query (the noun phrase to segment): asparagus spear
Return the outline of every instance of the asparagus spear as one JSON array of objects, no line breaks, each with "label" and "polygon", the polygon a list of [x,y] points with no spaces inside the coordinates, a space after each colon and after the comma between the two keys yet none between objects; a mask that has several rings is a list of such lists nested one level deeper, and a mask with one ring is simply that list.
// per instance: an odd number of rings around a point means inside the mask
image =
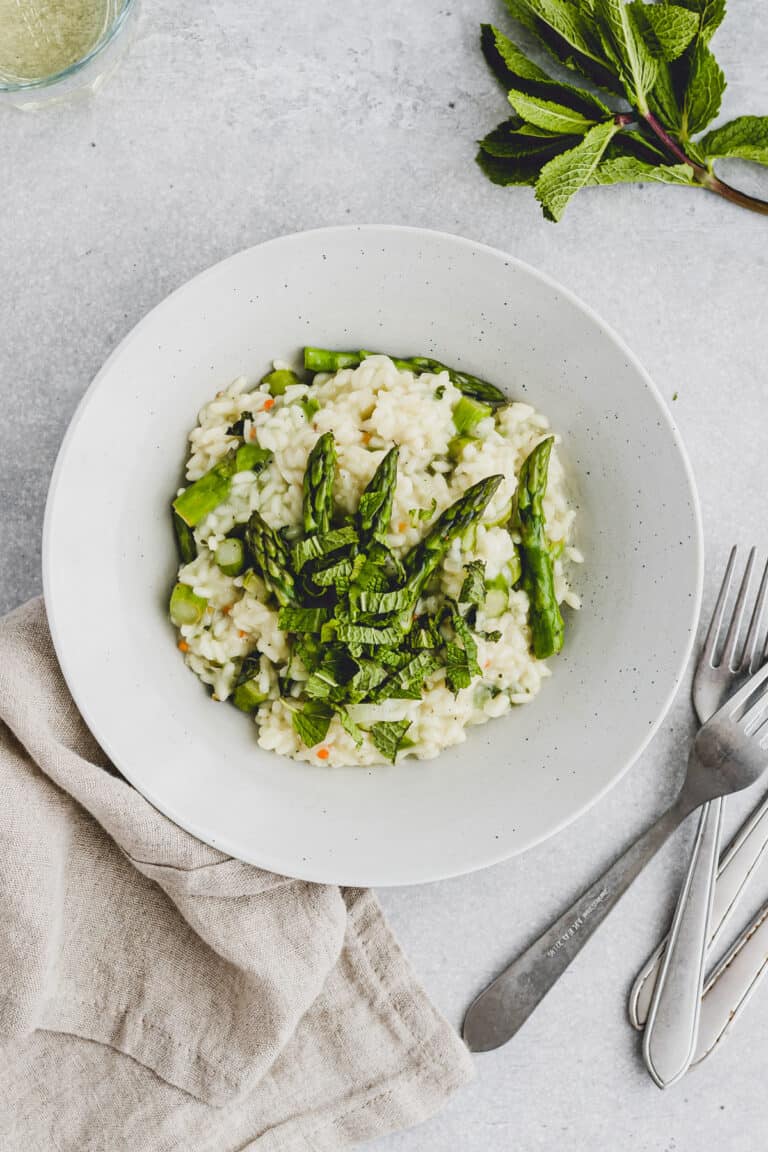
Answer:
[{"label": "asparagus spear", "polygon": [[[444,371],[448,372],[451,383],[465,395],[487,404],[494,408],[505,406],[509,401],[503,392],[493,385],[472,375],[453,369],[434,359],[420,356],[405,358],[399,357],[386,353],[398,369],[409,370],[419,374],[426,372],[438,374]],[[356,367],[364,360],[374,355],[381,354],[363,350],[359,351],[335,351],[306,346],[304,350],[304,362],[307,369],[314,372],[336,372],[343,368]]]},{"label": "asparagus spear", "polygon": [[391,517],[396,484],[399,449],[395,446],[383,457],[361,497],[359,505],[360,531],[361,541],[367,541],[371,539],[383,540],[386,535]]},{"label": "asparagus spear", "polygon": [[293,603],[297,600],[294,578],[290,568],[287,545],[279,534],[263,518],[258,511],[254,511],[249,519],[245,534],[246,544],[265,582],[282,607]]},{"label": "asparagus spear", "polygon": [[545,519],[543,509],[543,500],[547,485],[548,467],[554,438],[550,437],[537,445],[526,459],[520,471],[518,487],[518,515],[521,540],[522,586],[529,598],[529,618],[534,656],[544,659],[560,651],[563,645],[564,625],[554,590],[554,567],[545,535]]},{"label": "asparagus spear", "polygon": [[323,534],[329,532],[333,503],[333,486],[336,462],[335,444],[332,432],[327,432],[318,439],[309,455],[303,483],[303,519],[305,532],[310,535],[317,533]]},{"label": "asparagus spear", "polygon": [[408,584],[415,600],[444,557],[453,541],[479,520],[493,495],[503,479],[503,475],[493,475],[480,481],[465,491],[462,497],[441,514],[421,541],[406,556],[404,562]]}]

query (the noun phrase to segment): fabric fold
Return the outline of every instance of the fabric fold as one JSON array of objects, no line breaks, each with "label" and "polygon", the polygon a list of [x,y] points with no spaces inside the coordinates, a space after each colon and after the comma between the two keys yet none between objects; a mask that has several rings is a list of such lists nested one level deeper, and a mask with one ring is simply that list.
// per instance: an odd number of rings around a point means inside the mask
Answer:
[{"label": "fabric fold", "polygon": [[[0,1095],[10,1106],[0,1111],[0,1147],[89,1151],[104,1148],[160,1149],[333,1148],[423,1119],[472,1074],[467,1051],[421,991],[372,894],[291,880],[234,860],[197,840],[161,815],[113,769],[83,723],[64,684],[51,644],[42,601],[37,600],[0,621],[0,1010]],[[60,1069],[52,1082],[40,1073],[47,1066]]]}]

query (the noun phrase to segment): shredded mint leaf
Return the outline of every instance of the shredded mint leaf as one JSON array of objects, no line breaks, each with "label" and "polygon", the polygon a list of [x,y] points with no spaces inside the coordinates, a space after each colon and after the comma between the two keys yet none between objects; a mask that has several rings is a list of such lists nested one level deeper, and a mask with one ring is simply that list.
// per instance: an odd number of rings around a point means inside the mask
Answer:
[{"label": "shredded mint leaf", "polygon": [[316,633],[320,631],[323,624],[328,620],[329,614],[327,609],[321,607],[315,608],[305,608],[289,606],[279,608],[278,617],[278,627],[287,632],[301,632]]},{"label": "shredded mint leaf", "polygon": [[446,386],[441,384],[436,388],[435,393],[435,397],[437,400],[441,400],[445,394]]},{"label": "shredded mint leaf", "polygon": [[294,729],[304,744],[310,748],[323,741],[328,731],[333,712],[329,706],[320,701],[308,701],[299,712],[293,712],[292,721]]},{"label": "shredded mint leaf", "polygon": [[336,639],[344,643],[357,643],[375,646],[392,646],[398,644],[406,633],[400,626],[391,626],[380,628],[351,623],[343,620],[332,620],[323,626],[321,638],[324,642]]},{"label": "shredded mint leaf", "polygon": [[378,701],[393,697],[398,697],[401,691],[407,691],[410,697],[414,692],[418,692],[417,698],[421,698],[421,689],[423,682],[430,673],[440,666],[440,659],[432,651],[423,651],[408,660],[403,666],[391,674],[371,695],[371,699]]},{"label": "shredded mint leaf", "polygon": [[591,129],[578,146],[548,162],[542,170],[536,185],[536,196],[542,205],[546,214],[554,221],[560,220],[571,196],[590,182],[610,141],[619,129],[612,120]]},{"label": "shredded mint leaf", "polygon": [[399,721],[380,721],[372,724],[369,733],[375,746],[381,754],[394,764],[399,750],[402,746],[403,740],[411,722],[407,720]]},{"label": "shredded mint leaf", "polygon": [[480,607],[485,601],[487,590],[485,584],[485,576],[486,566],[484,561],[473,561],[463,567],[467,574],[462,585],[459,596],[459,602],[463,604],[471,604]]},{"label": "shredded mint leaf", "polygon": [[334,587],[339,594],[344,592],[348,586],[353,568],[353,561],[345,559],[325,567],[311,571],[311,581],[319,587]]},{"label": "shredded mint leaf", "polygon": [[711,158],[731,157],[755,162],[764,165],[768,165],[768,116],[741,116],[708,133],[699,143],[704,153]]},{"label": "shredded mint leaf", "polygon": [[307,537],[299,541],[293,548],[291,553],[293,566],[296,572],[300,572],[307,562],[321,557],[345,547],[357,545],[358,539],[357,533],[354,528],[347,526]]},{"label": "shredded mint leaf", "polygon": [[352,719],[344,708],[337,708],[337,715],[343,728],[352,738],[358,747],[362,745],[364,737],[363,731],[360,728]]},{"label": "shredded mint leaf", "polygon": [[413,525],[417,525],[420,521],[428,521],[432,518],[437,507],[437,502],[435,498],[432,498],[431,505],[427,508],[413,509],[409,510],[409,517]]},{"label": "shredded mint leaf", "polygon": [[495,643],[501,640],[502,636],[502,632],[498,630],[493,630],[479,634],[488,642]]}]

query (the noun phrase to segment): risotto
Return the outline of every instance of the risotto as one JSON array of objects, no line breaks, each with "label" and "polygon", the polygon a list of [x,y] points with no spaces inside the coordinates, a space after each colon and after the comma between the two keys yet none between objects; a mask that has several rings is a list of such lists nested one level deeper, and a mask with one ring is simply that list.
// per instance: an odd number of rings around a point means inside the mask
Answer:
[{"label": "risotto", "polygon": [[319,765],[370,765],[409,756],[425,759],[465,740],[467,728],[501,716],[536,696],[564,639],[561,606],[580,607],[567,578],[569,564],[583,559],[573,544],[574,511],[569,507],[557,445],[546,418],[528,404],[509,401],[492,386],[428,360],[306,349],[303,372],[281,362],[256,386],[240,377],[206,404],[190,437],[185,484],[172,504],[181,559],[170,607],[184,661],[210,689],[214,701],[230,701],[254,718],[260,747]]}]

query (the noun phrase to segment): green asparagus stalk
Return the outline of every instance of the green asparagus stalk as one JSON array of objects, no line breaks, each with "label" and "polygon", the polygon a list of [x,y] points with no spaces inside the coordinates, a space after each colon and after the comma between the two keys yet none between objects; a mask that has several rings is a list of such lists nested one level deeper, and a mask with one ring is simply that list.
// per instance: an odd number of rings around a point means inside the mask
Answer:
[{"label": "green asparagus stalk", "polygon": [[296,602],[297,598],[294,578],[291,571],[287,546],[282,538],[263,518],[258,511],[254,511],[249,519],[245,534],[246,545],[252,556],[255,564],[268,587],[274,594],[280,605],[285,606]]},{"label": "green asparagus stalk", "polygon": [[518,516],[521,541],[522,585],[529,598],[529,618],[534,656],[544,660],[562,649],[564,635],[564,625],[555,593],[553,563],[545,534],[545,520],[543,505],[553,438],[549,437],[534,448],[521,468],[518,486]]},{"label": "green asparagus stalk", "polygon": [[257,445],[249,444],[233,448],[215,465],[206,473],[187,488],[173,501],[173,509],[177,517],[189,527],[194,528],[212,511],[228,498],[232,478],[238,471],[260,471],[272,458],[272,452]]},{"label": "green asparagus stalk", "polygon": [[[465,395],[496,408],[504,406],[509,402],[504,393],[493,385],[474,376],[446,366],[441,362],[430,358],[418,356],[404,358],[385,353],[399,369],[412,371],[418,374],[427,372],[437,374],[447,371],[451,383]],[[304,367],[313,372],[335,372],[344,368],[355,367],[371,356],[381,354],[365,350],[355,351],[336,351],[309,347],[304,348]]]},{"label": "green asparagus stalk", "polygon": [[305,532],[309,535],[317,533],[323,534],[329,532],[333,505],[333,486],[335,474],[336,458],[335,445],[332,432],[327,432],[318,439],[309,455],[303,483],[303,520]]},{"label": "green asparagus stalk", "polygon": [[171,510],[173,523],[179,556],[183,564],[188,564],[197,557],[197,548],[192,528],[182,520],[173,507]]},{"label": "green asparagus stalk", "polygon": [[395,446],[384,457],[376,469],[373,476],[362,495],[359,504],[360,531],[361,541],[374,539],[382,541],[387,533],[391,517],[396,484],[399,449]]},{"label": "green asparagus stalk", "polygon": [[503,475],[493,475],[480,481],[465,491],[461,497],[441,514],[421,541],[406,556],[404,562],[408,585],[412,591],[414,598],[418,596],[444,557],[454,540],[462,535],[479,520],[492,497],[503,479]]}]

